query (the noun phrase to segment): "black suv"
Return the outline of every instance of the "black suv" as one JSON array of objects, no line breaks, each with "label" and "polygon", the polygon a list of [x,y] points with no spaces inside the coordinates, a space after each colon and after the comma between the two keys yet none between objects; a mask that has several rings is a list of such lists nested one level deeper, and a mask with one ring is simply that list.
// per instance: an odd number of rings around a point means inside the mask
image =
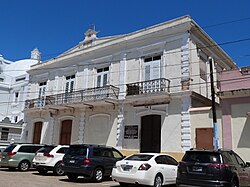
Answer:
[{"label": "black suv", "polygon": [[202,186],[230,186],[234,187],[245,186],[250,186],[250,163],[245,163],[234,151],[230,150],[223,150],[219,149],[218,151],[208,150],[191,150],[186,152],[181,162],[179,162],[176,182],[177,186],[183,185]]},{"label": "black suv", "polygon": [[99,145],[95,145],[81,144],[79,145],[70,145],[69,149],[66,153],[63,158],[62,169],[65,173],[70,181],[76,181],[79,176],[83,176],[91,179],[97,182],[102,181],[105,176],[110,176],[114,165],[117,161],[123,159],[124,157],[119,151],[112,147],[105,146]]}]

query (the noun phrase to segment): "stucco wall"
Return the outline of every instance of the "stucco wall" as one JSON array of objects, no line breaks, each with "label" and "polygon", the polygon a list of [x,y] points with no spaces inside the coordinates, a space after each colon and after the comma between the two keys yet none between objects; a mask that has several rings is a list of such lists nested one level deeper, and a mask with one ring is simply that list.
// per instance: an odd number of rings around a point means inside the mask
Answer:
[{"label": "stucco wall", "polygon": [[247,112],[250,112],[250,103],[245,103],[247,104],[237,104],[231,105],[231,110],[232,112],[231,117],[232,135],[233,143],[233,150],[237,152],[245,161],[250,161],[250,135],[249,137],[250,131],[250,118],[248,115],[247,117]]},{"label": "stucco wall", "polygon": [[[199,108],[194,108],[190,109],[190,114],[191,132],[191,147],[196,148],[196,144],[195,140],[196,136],[195,134],[196,128],[213,128],[213,122],[212,111],[209,106],[205,108],[203,107]],[[217,110],[216,112],[217,116],[218,129],[219,147],[220,149],[222,146],[222,133],[221,110]]]}]

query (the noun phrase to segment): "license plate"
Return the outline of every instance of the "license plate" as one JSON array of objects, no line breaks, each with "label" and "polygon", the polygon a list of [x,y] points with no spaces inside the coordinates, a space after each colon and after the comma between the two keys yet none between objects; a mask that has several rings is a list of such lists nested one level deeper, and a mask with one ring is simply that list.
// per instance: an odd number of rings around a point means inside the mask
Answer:
[{"label": "license plate", "polygon": [[134,166],[128,165],[123,165],[122,167],[124,171],[128,171]]},{"label": "license plate", "polygon": [[193,166],[192,169],[192,171],[197,172],[202,172],[202,167],[197,166]]},{"label": "license plate", "polygon": [[70,160],[69,163],[75,163],[75,160]]}]

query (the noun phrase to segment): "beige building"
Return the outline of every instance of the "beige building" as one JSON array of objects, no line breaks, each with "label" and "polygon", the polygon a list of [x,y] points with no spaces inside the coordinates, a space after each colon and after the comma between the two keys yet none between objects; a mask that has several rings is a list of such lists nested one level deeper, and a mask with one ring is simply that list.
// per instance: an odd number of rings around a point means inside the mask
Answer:
[{"label": "beige building", "polygon": [[[214,72],[215,80],[218,72],[224,69],[230,69],[236,66],[228,55],[187,15],[173,20],[127,34],[109,37],[97,38],[95,30],[88,30],[85,34],[85,39],[73,48],[52,59],[34,66],[29,70],[30,78],[29,94],[26,102],[25,117],[21,140],[29,142],[52,144],[76,144],[85,143],[110,145],[118,148],[126,154],[133,152],[167,152],[180,158],[184,151],[193,147],[211,147],[213,125],[212,121],[211,112],[209,68],[206,62],[209,55],[215,60]],[[204,139],[204,134],[209,136]],[[221,124],[219,119],[219,129]]]}]

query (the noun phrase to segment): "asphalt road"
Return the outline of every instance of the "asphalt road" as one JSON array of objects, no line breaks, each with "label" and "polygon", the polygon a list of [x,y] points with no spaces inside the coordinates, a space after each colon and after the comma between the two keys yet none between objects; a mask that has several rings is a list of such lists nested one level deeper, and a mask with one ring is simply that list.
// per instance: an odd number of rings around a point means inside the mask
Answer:
[{"label": "asphalt road", "polygon": [[51,173],[50,172],[46,175],[40,175],[37,171],[33,170],[26,172],[21,172],[17,170],[13,171],[8,170],[10,169],[4,168],[0,168],[0,187],[76,187],[80,186],[85,187],[91,186],[89,187],[119,187],[119,184],[113,181],[109,180],[104,181],[100,183],[92,183],[91,181],[81,178],[78,179],[77,182],[69,182],[66,176],[55,176]]}]

